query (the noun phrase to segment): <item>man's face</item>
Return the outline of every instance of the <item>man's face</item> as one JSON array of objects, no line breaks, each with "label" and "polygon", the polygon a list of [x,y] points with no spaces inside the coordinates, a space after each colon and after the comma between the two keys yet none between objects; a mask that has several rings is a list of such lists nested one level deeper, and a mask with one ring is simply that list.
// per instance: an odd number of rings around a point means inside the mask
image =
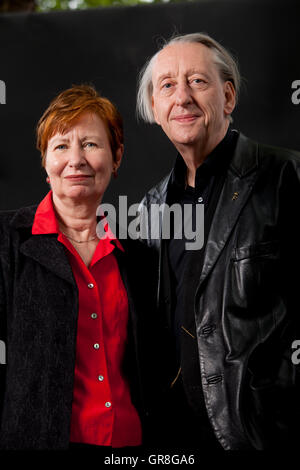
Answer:
[{"label": "man's face", "polygon": [[179,151],[186,146],[190,146],[201,149],[206,146],[213,148],[224,136],[229,122],[227,118],[235,107],[235,91],[231,82],[223,82],[220,77],[218,69],[214,62],[214,56],[212,51],[204,45],[197,43],[179,43],[168,46],[159,53],[153,67],[152,79],[153,85],[152,107],[156,121],[163,129],[166,134]]}]

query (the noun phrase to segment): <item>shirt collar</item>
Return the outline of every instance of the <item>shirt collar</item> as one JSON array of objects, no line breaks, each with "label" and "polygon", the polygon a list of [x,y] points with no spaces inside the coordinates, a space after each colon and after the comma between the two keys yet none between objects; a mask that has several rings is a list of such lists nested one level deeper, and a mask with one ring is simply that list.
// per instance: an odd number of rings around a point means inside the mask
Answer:
[{"label": "shirt collar", "polygon": [[32,228],[32,234],[34,235],[59,233],[59,228],[54,209],[52,199],[52,191],[49,191],[48,193],[38,206],[36,211]]},{"label": "shirt collar", "polygon": [[[229,127],[225,136],[221,141],[206,158],[202,164],[198,168],[196,172],[196,179],[195,183],[196,187],[199,180],[205,178],[224,172],[228,166],[231,158],[233,154],[238,135],[238,132]],[[178,152],[175,164],[171,184],[175,190],[184,190],[186,181],[186,165],[181,155]]]},{"label": "shirt collar", "polygon": [[[32,235],[51,234],[57,234],[61,233],[59,227],[54,208],[52,198],[52,191],[49,191],[48,193],[38,206],[36,211],[32,228]],[[108,222],[105,223],[103,222],[105,234],[98,240],[101,241],[107,240],[111,242],[118,248],[122,251],[124,251],[124,249],[120,242],[114,234],[110,228]]]}]

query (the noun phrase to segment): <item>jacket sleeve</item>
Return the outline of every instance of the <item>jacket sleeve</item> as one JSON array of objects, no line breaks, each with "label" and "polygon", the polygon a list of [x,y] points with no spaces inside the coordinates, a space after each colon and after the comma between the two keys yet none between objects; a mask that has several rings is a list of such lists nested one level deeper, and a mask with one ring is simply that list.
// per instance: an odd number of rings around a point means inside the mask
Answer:
[{"label": "jacket sleeve", "polygon": [[139,240],[144,243],[145,243],[149,246],[151,246],[151,230],[149,214],[149,204],[147,194],[146,194],[142,200],[139,205],[138,212],[138,216],[139,236]]},{"label": "jacket sleeve", "polygon": [[300,159],[295,158],[286,166],[282,182],[280,194],[280,208],[279,221],[281,246],[281,278],[283,293],[283,298],[287,306],[287,317],[279,327],[281,332],[277,352],[274,353],[275,357],[281,350],[281,360],[277,378],[277,387],[282,391],[280,408],[273,412],[277,420],[278,431],[286,436],[286,440],[289,446],[298,445],[300,437],[300,431],[299,427],[300,417],[300,315],[300,278],[299,274],[300,260]]},{"label": "jacket sleeve", "polygon": [[6,310],[7,312],[6,303],[6,296],[4,278],[3,271],[5,263],[2,255],[5,251],[4,244],[4,239],[1,235],[3,235],[0,233],[1,239],[0,242],[0,417],[1,415],[5,384],[6,364],[7,360],[6,329]]},{"label": "jacket sleeve", "polygon": [[142,242],[152,248],[156,251],[160,251],[161,237],[161,232],[160,228],[162,213],[162,205],[159,204],[159,202],[155,202],[151,194],[147,193],[142,200],[139,206],[138,213],[139,239]]}]

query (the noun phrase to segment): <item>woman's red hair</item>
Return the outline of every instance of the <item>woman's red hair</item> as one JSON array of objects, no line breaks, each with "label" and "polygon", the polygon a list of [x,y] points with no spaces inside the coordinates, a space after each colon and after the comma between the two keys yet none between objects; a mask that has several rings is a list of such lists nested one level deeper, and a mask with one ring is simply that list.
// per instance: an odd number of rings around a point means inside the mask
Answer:
[{"label": "woman's red hair", "polygon": [[119,112],[112,102],[106,98],[100,96],[96,90],[91,86],[87,85],[75,85],[59,94],[50,104],[39,121],[36,129],[37,135],[37,148],[41,153],[42,161],[42,165],[45,166],[46,153],[49,139],[57,133],[64,134],[72,127],[80,116],[85,113],[94,113],[102,120],[106,127],[111,147],[113,158],[115,158],[117,149],[123,144],[124,135],[123,134],[123,121]]}]

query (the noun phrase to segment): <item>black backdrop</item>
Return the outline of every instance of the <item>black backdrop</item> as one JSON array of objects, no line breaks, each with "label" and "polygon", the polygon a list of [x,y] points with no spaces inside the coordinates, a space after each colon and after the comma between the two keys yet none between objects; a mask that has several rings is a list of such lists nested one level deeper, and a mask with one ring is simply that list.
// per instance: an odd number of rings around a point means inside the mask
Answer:
[{"label": "black backdrop", "polygon": [[262,1],[213,1],[189,2],[166,5],[152,5],[51,13],[7,14],[0,15],[0,79],[6,83],[6,104],[0,106],[0,209],[10,209],[38,202],[48,190],[35,145],[35,125],[52,98],[59,92],[75,83],[93,83],[97,89],[116,103],[124,118],[126,143],[124,158],[118,179],[112,182],[104,200],[115,203],[118,194],[128,194],[130,204],[139,201],[145,191],[161,178],[169,169],[174,159],[175,151],[157,126],[138,123],[135,116],[135,105],[137,74],[146,59],[155,52],[161,36],[168,37],[175,32],[184,33],[203,31],[211,35],[234,53],[238,57],[242,74],[245,80],[239,105],[234,114],[234,126],[258,141],[291,148],[300,149],[299,117],[300,107],[292,103],[292,82],[300,78],[298,21],[300,17],[300,4],[288,0],[279,3]]}]

